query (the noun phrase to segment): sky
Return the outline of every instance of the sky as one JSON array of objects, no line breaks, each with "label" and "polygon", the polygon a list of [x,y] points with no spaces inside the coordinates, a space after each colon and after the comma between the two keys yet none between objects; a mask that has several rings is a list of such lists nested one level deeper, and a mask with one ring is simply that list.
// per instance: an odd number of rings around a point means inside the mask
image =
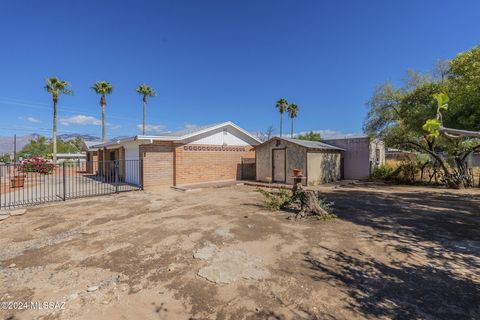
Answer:
[{"label": "sky", "polygon": [[[280,0],[197,0],[155,1],[137,0],[69,1],[5,0],[0,2],[0,135],[38,133],[50,136],[52,125],[52,98],[43,88],[45,79],[52,75],[71,82],[74,95],[60,97],[59,108],[58,132],[101,135],[99,98],[90,88],[95,81],[106,80],[113,84],[114,92],[106,98],[107,138],[139,134],[142,115],[142,99],[133,89],[144,82],[157,90],[157,96],[148,100],[147,119],[150,134],[179,130],[191,126],[231,121],[252,132],[264,131],[272,124],[279,131],[279,116],[274,103],[281,97],[300,106],[294,132],[321,130],[327,136],[360,133],[368,110],[366,104],[376,85],[386,81],[401,82],[409,68],[425,72],[431,70],[437,60],[450,58],[480,43],[480,1],[408,0],[338,0],[334,1]],[[284,132],[290,132],[290,120],[284,115]]]}]

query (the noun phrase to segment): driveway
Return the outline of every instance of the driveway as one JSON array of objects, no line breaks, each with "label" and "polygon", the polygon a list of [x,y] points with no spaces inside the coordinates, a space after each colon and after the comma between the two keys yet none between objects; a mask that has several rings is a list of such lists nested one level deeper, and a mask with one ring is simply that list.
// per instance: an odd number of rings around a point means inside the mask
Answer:
[{"label": "driveway", "polygon": [[289,213],[263,210],[261,195],[250,186],[232,186],[189,192],[166,190],[157,193],[133,192],[29,208],[25,214],[0,221],[0,302],[41,301],[53,302],[50,307],[39,310],[0,310],[0,318],[21,319],[43,318],[48,319],[387,319],[472,319],[480,317],[480,195],[479,190],[466,192],[421,188],[347,184],[326,186],[319,188],[327,199],[334,202],[338,219],[331,221],[308,219],[298,221],[288,220]]}]

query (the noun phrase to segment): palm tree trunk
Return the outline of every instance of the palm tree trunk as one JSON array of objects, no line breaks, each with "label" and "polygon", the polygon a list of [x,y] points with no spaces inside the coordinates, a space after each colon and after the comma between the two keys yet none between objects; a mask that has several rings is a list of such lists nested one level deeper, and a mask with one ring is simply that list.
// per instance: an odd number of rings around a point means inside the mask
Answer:
[{"label": "palm tree trunk", "polygon": [[282,137],[282,131],[283,113],[280,113],[280,137]]},{"label": "palm tree trunk", "polygon": [[144,96],[143,101],[143,135],[147,134],[146,133],[146,96]]},{"label": "palm tree trunk", "polygon": [[294,118],[292,118],[291,121],[291,138],[293,138],[293,134],[294,122]]},{"label": "palm tree trunk", "polygon": [[57,113],[57,99],[54,98],[53,101],[53,121],[52,132],[53,152],[53,163],[56,164],[57,162],[57,137],[56,133],[57,129],[56,127]]},{"label": "palm tree trunk", "polygon": [[105,106],[104,97],[102,96],[101,106],[102,116],[102,142],[105,143],[106,141],[106,127],[105,110]]}]

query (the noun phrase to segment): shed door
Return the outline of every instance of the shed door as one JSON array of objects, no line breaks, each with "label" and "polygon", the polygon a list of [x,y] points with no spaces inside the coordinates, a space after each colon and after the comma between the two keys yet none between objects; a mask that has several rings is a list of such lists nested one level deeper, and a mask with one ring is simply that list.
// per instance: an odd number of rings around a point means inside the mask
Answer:
[{"label": "shed door", "polygon": [[272,149],[273,153],[272,158],[273,156],[272,166],[273,176],[272,178],[274,182],[280,182],[284,183],[286,180],[286,166],[285,168],[286,160],[286,154],[285,149]]}]

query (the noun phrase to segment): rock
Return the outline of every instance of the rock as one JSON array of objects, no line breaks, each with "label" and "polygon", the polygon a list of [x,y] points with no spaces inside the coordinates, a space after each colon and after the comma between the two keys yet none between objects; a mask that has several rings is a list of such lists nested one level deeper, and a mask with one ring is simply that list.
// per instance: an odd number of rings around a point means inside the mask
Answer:
[{"label": "rock", "polygon": [[92,286],[88,288],[87,287],[87,292],[94,292],[98,290],[100,288],[97,286]]},{"label": "rock", "polygon": [[138,284],[137,284],[133,286],[132,286],[130,290],[131,293],[136,293],[142,290],[143,289],[142,285]]},{"label": "rock", "polygon": [[77,294],[79,293],[72,293],[74,294],[70,294],[68,297],[68,300],[71,301],[77,299],[79,295]]},{"label": "rock", "polygon": [[0,213],[0,221],[4,220],[8,218],[9,218],[10,214],[9,216],[9,213]]},{"label": "rock", "polygon": [[20,216],[26,213],[26,209],[18,209],[16,210],[10,211],[10,215],[13,216]]},{"label": "rock", "polygon": [[230,239],[234,237],[234,236],[230,231],[230,229],[224,228],[219,228],[214,231],[215,234],[225,239]]},{"label": "rock", "polygon": [[262,260],[258,257],[250,255],[246,252],[240,249],[226,248],[228,249],[217,250],[210,256],[206,259],[209,263],[209,265],[200,269],[197,274],[202,277],[212,282],[228,284],[243,279],[248,279],[259,280],[268,277],[269,273],[264,266]]},{"label": "rock", "polygon": [[13,263],[9,265],[9,268],[13,268],[17,266],[15,265],[17,264]]},{"label": "rock", "polygon": [[218,250],[218,247],[214,244],[209,243],[202,248],[195,250],[193,254],[193,257],[197,259],[207,260],[211,258],[215,255]]}]

